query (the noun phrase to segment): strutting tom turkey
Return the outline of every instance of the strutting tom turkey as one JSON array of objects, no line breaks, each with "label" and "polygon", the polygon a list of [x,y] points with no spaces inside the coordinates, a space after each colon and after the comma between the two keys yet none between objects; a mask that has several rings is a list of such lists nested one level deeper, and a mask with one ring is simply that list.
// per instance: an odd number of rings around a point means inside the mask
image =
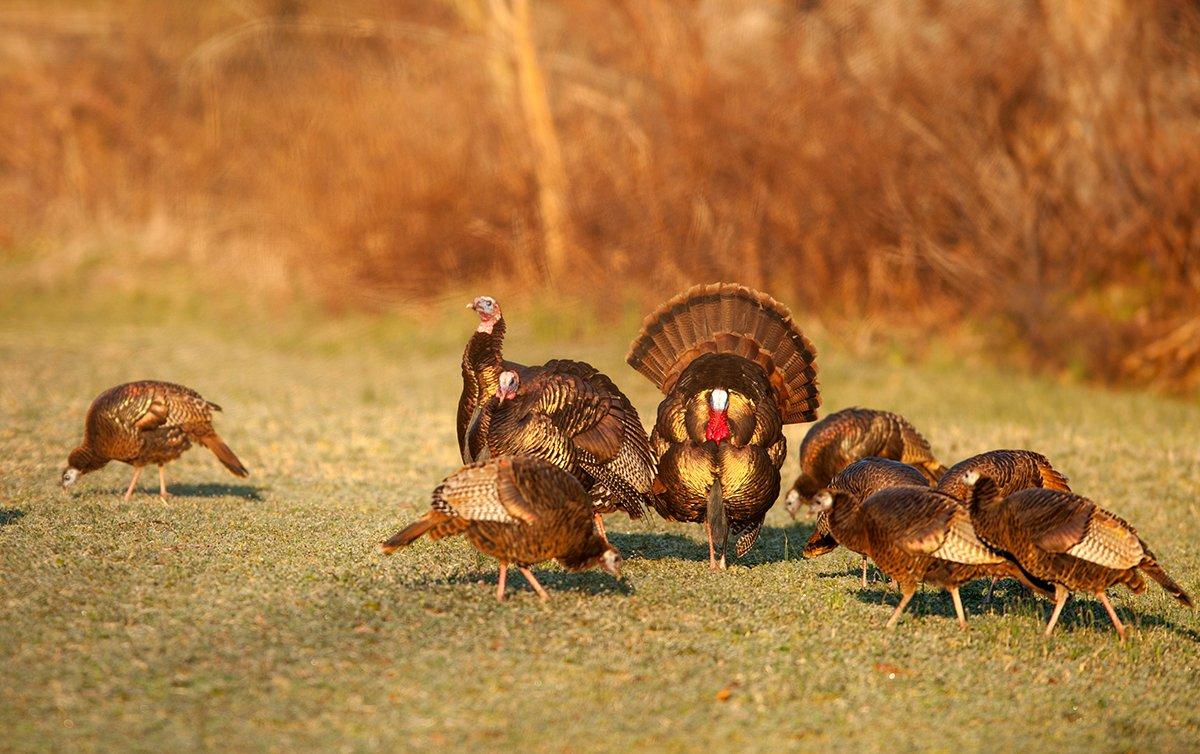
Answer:
[{"label": "strutting tom turkey", "polygon": [[431,511],[381,544],[381,549],[388,554],[426,535],[434,540],[463,533],[477,549],[500,560],[496,597],[503,602],[509,565],[515,565],[543,600],[549,596],[528,567],[552,558],[569,570],[583,570],[597,565],[620,579],[621,556],[594,526],[591,503],[579,481],[550,462],[526,456],[506,456],[471,464],[450,475],[432,492]]},{"label": "strutting tom turkey", "polygon": [[801,470],[786,498],[787,511],[794,517],[816,492],[828,485],[835,475],[850,464],[862,458],[873,457],[892,459],[917,468],[931,484],[936,484],[946,469],[934,456],[927,440],[903,417],[893,412],[866,408],[848,408],[828,415],[809,429],[801,443],[799,454]]},{"label": "strutting tom turkey", "polygon": [[779,470],[787,454],[782,425],[815,420],[819,403],[814,348],[794,323],[787,308],[767,295],[733,283],[694,286],[663,305],[646,319],[627,356],[627,362],[664,392],[650,440],[659,468],[651,504],[668,520],[705,523],[712,568],[725,567],[727,541],[732,538],[737,556],[743,556],[755,542],[765,516],[779,494]]},{"label": "strutting tom turkey", "polygon": [[205,399],[192,389],[172,383],[157,381],[139,381],[116,386],[104,392],[93,401],[86,416],[83,442],[70,453],[61,481],[64,490],[71,487],[81,475],[100,469],[110,461],[121,461],[134,466],[134,474],[124,497],[129,500],[145,465],[156,464],[159,468],[160,495],[168,497],[163,465],[176,459],[196,441],[207,447],[230,472],[240,477],[248,477],[248,472],[233,452],[218,435],[212,425],[212,412],[221,410],[220,406]]}]

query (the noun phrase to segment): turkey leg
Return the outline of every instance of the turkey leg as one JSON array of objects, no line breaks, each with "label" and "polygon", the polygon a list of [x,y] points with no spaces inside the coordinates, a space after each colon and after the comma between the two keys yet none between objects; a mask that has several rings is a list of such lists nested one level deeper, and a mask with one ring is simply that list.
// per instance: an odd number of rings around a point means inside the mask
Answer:
[{"label": "turkey leg", "polygon": [[1050,619],[1045,630],[1044,635],[1049,636],[1053,630],[1059,617],[1063,607],[1070,593],[1068,589],[1059,584],[1055,584],[1055,605]]},{"label": "turkey leg", "polygon": [[530,585],[538,594],[542,600],[549,600],[549,595],[535,577],[528,567],[518,567],[521,573]]},{"label": "turkey leg", "polygon": [[499,575],[496,593],[496,597],[499,602],[503,602],[505,600],[506,578],[507,576],[508,564],[502,562],[499,566]]},{"label": "turkey leg", "polygon": [[891,617],[886,625],[886,629],[893,629],[897,623],[902,612],[917,591],[914,585],[909,587],[901,587],[902,591],[902,597]]},{"label": "turkey leg", "polygon": [[139,466],[136,467],[131,481],[123,499],[126,501],[130,500],[143,469],[143,467]]}]

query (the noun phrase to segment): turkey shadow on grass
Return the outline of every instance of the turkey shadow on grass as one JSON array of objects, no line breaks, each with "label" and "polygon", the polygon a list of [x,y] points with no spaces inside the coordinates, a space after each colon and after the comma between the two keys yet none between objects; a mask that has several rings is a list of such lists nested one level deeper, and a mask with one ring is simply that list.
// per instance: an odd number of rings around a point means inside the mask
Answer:
[{"label": "turkey shadow on grass", "polygon": [[262,492],[267,488],[257,486],[242,484],[212,483],[193,484],[183,483],[168,485],[168,491],[172,496],[181,498],[188,497],[210,498],[223,497],[237,497],[255,501],[263,501]]},{"label": "turkey shadow on grass", "polygon": [[[747,554],[740,559],[734,558],[730,562],[748,567],[763,564],[803,559],[803,549],[814,528],[814,524],[798,519],[784,526],[764,526],[761,530],[757,541]],[[734,544],[730,541],[731,551]]]},{"label": "turkey shadow on grass", "polygon": [[[1114,641],[1116,637],[1115,628],[1103,606],[1098,600],[1085,596],[1078,598],[1073,594],[1066,604],[1053,633],[1065,632],[1088,631],[1111,634]],[[1134,633],[1142,628],[1158,627],[1168,630],[1194,642],[1200,643],[1200,632],[1179,625],[1156,613],[1140,611],[1123,606],[1114,606],[1119,617],[1129,631]],[[1043,628],[1051,613],[1047,608],[1044,612]],[[1181,611],[1186,609],[1181,606]]]},{"label": "turkey shadow on grass", "polygon": [[[708,554],[707,543],[697,542],[681,534],[667,533],[632,532],[628,533],[609,531],[606,538],[612,543],[626,560],[639,559],[653,560],[672,559],[708,562]],[[691,523],[683,526],[693,526]]]},{"label": "turkey shadow on grass", "polygon": [[[962,585],[960,591],[968,621],[974,616],[991,615],[1010,615],[1015,619],[1035,619],[1043,629],[1054,606],[1050,601],[1039,598],[1013,579],[1000,579],[990,604],[984,604],[989,581],[980,579]],[[1071,596],[1061,615],[1053,633],[1082,631],[1115,632],[1108,615],[1098,600]],[[916,594],[904,614],[929,615],[957,619],[949,593],[941,588],[925,585]],[[1200,633],[1177,624],[1157,614],[1117,607],[1118,617],[1132,630],[1144,627],[1160,627],[1171,631],[1194,642],[1200,643]],[[900,591],[881,582],[856,590],[855,597],[865,604],[884,605],[893,609],[900,599]]]},{"label": "turkey shadow on grass", "polygon": [[[607,537],[626,559],[636,558],[649,560],[674,559],[708,563],[709,557],[707,542],[703,539],[695,540],[682,534],[653,532],[632,532],[626,533],[610,531]],[[743,558],[733,557],[733,540],[729,542],[727,560],[731,566],[751,567],[757,565],[799,559],[813,526],[797,522],[783,527],[763,527],[755,544]],[[703,536],[702,524],[678,524],[682,527],[695,527],[696,531]]]},{"label": "turkey shadow on grass", "polygon": [[[613,594],[628,596],[637,592],[627,578],[619,581],[607,573],[592,570],[579,572],[541,569],[534,567],[530,570],[550,595],[552,601],[555,594],[581,593],[594,595]],[[415,588],[428,588],[449,585],[465,584],[478,586],[482,589],[484,585],[491,587],[487,594],[491,596],[498,581],[498,569],[485,572],[470,572],[438,578],[422,578],[408,583]],[[535,592],[514,565],[509,567],[506,594],[511,596],[522,591]]]},{"label": "turkey shadow on grass", "polygon": [[21,518],[25,516],[25,511],[15,508],[0,507],[0,526],[5,526],[15,523]]},{"label": "turkey shadow on grass", "polygon": [[[985,604],[989,580],[979,579],[960,586],[960,596],[969,622],[972,616],[991,615],[1008,615],[1029,617],[1031,612],[1042,606],[1049,608],[1051,603],[1038,598],[1014,580],[1003,579],[998,582],[990,604]],[[957,619],[951,596],[944,588],[926,584],[920,587],[903,614],[930,615]],[[893,610],[901,596],[898,589],[888,583],[883,575],[872,566],[871,574],[873,579],[866,587],[856,586],[855,598],[868,605],[884,605]],[[856,567],[851,571],[856,580],[861,576],[861,570]],[[1048,608],[1045,613],[1048,620]]]}]

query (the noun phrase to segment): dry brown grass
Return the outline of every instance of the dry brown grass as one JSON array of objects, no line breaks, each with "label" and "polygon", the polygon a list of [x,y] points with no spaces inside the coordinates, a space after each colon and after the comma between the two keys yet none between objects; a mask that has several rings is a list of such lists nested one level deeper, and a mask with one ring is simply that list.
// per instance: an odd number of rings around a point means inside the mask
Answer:
[{"label": "dry brown grass", "polygon": [[1044,0],[1040,2],[776,2],[737,0],[533,3],[530,28],[553,120],[548,134],[531,109],[511,12],[522,0],[371,1],[247,0],[189,4],[155,0],[8,4],[0,13],[0,248],[35,250],[46,279],[97,267],[127,270],[181,263],[211,272],[204,283],[224,287],[231,280],[279,295],[315,297],[333,306],[373,306],[479,279],[522,278],[582,292],[599,281],[650,301],[690,281],[732,278],[767,287],[793,304],[826,317],[867,318],[916,333],[937,332],[967,317],[986,326],[991,342],[1051,370],[1186,389],[1200,384],[1200,358],[1189,335],[1200,323],[1200,11],[1184,0]]}]

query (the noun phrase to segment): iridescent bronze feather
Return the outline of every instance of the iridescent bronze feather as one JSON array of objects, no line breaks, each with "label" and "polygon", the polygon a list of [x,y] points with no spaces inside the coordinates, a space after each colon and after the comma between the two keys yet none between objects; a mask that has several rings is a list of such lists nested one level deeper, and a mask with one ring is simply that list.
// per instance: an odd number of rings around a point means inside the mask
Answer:
[{"label": "iridescent bronze feather", "polygon": [[577,479],[546,460],[525,456],[507,456],[470,464],[448,476],[432,493],[431,511],[381,544],[381,549],[388,554],[427,534],[433,540],[464,533],[475,548],[501,561],[496,597],[503,602],[508,565],[515,565],[543,600],[549,597],[528,567],[552,558],[571,571],[600,566],[620,579],[621,556],[595,528],[589,497]]},{"label": "iridescent bronze feather", "polygon": [[484,415],[483,408],[498,390],[500,374],[504,371],[513,371],[524,378],[528,378],[539,369],[504,360],[502,353],[506,324],[499,304],[491,296],[479,296],[466,306],[479,314],[480,323],[465,347],[461,366],[463,386],[458,405],[456,420],[456,431],[461,454],[464,464],[479,459],[485,454],[488,429],[488,417]]},{"label": "iridescent bronze feather", "polygon": [[632,518],[640,518],[649,502],[654,475],[654,458],[636,408],[608,377],[586,363],[567,360],[551,360],[525,381],[512,372],[502,373],[505,389],[499,389],[482,410],[489,427],[484,457],[523,454],[545,459],[575,476],[592,497],[599,527],[603,530],[601,515],[621,509]]},{"label": "iridescent bronze feather", "polygon": [[1003,497],[993,480],[970,471],[963,481],[970,488],[969,509],[972,521],[981,539],[1014,557],[1025,570],[1055,586],[1055,606],[1045,631],[1048,636],[1052,631],[1071,591],[1083,591],[1095,595],[1105,608],[1120,638],[1125,640],[1125,628],[1105,594],[1105,589],[1121,583],[1140,595],[1146,588],[1143,574],[1151,577],[1182,605],[1193,607],[1192,599],[1160,566],[1155,556],[1129,523],[1086,498],[1068,492],[1038,488],[1025,489]]},{"label": "iridescent bronze feather", "polygon": [[904,417],[889,411],[860,408],[847,408],[827,416],[809,429],[801,444],[799,454],[801,472],[790,489],[786,499],[787,509],[794,517],[816,492],[827,486],[836,474],[854,461],[868,457],[893,459],[917,468],[930,484],[935,484],[946,469],[934,456],[928,442]]},{"label": "iridescent bronze feather", "polygon": [[1071,492],[1067,478],[1055,469],[1044,455],[1028,450],[993,450],[963,460],[951,467],[937,483],[937,489],[951,495],[965,504],[971,496],[971,487],[965,480],[971,472],[990,479],[996,484],[1001,498],[1023,489],[1040,488]]},{"label": "iridescent bronze feather", "polygon": [[189,449],[193,441],[206,445],[231,473],[245,478],[248,472],[233,452],[221,439],[212,426],[212,412],[221,410],[220,406],[206,400],[192,389],[176,384],[158,381],[141,381],[116,386],[97,396],[88,410],[83,441],[68,457],[68,467],[62,474],[62,486],[67,489],[82,475],[101,468],[110,461],[122,461],[135,467],[134,476],[123,498],[129,500],[144,466],[155,463],[159,467],[160,495],[168,496],[163,467]]},{"label": "iridescent bronze feather", "polygon": [[779,470],[787,453],[782,424],[814,420],[820,399],[816,383],[815,348],[802,334],[783,305],[764,294],[739,285],[725,283],[697,286],[675,297],[647,317],[627,356],[628,363],[655,383],[667,397],[660,403],[651,441],[659,465],[652,505],[667,520],[705,523],[710,547],[710,567],[725,567],[727,540],[732,537],[738,557],[744,555],[755,542],[766,514],[779,493]]}]

